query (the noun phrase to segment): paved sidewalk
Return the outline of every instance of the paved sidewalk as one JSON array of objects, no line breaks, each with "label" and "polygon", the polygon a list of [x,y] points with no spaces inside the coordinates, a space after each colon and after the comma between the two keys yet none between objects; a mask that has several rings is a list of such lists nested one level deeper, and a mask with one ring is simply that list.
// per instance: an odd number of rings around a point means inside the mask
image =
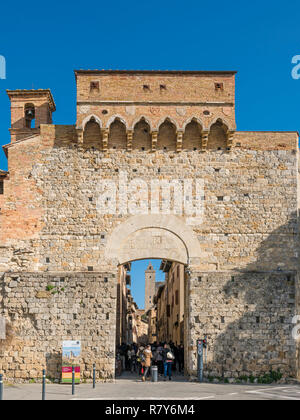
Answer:
[{"label": "paved sidewalk", "polygon": [[[75,390],[75,395],[71,396],[71,385],[51,384],[46,384],[46,400],[76,400],[80,399],[89,400],[139,400],[143,399],[159,401],[162,400],[271,400],[300,400],[300,385],[247,385],[225,384],[214,384],[190,382],[181,378],[174,378],[174,380],[165,382],[161,381],[156,383],[148,382],[142,383],[140,379],[129,377],[130,378],[119,379],[114,383],[97,383],[95,389],[92,388],[92,384],[86,384],[76,385]],[[19,384],[21,385],[5,386],[4,391],[4,400],[40,400],[42,396],[42,388],[41,384]]]}]

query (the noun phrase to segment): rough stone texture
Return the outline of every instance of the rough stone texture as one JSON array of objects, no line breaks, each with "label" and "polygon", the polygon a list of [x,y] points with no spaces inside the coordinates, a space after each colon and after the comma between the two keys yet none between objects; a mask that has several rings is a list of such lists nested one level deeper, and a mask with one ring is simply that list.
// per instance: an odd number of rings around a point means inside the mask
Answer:
[{"label": "rough stone texture", "polygon": [[80,364],[83,378],[92,378],[92,366],[96,364],[98,378],[109,379],[114,378],[116,319],[115,315],[116,297],[116,280],[111,273],[29,273],[11,272],[1,276],[2,289],[0,307],[0,314],[5,317],[10,327],[9,339],[0,341],[0,371],[4,371],[6,380],[23,380],[40,377],[42,369],[47,368],[47,376],[57,379],[61,377],[62,347],[62,340],[81,340],[82,351]]},{"label": "rough stone texture", "polygon": [[202,272],[192,276],[190,283],[190,291],[188,304],[190,328],[190,349],[193,353],[193,357],[190,361],[192,370],[195,365],[196,355],[196,348],[195,343],[197,338],[206,336],[208,341],[206,375],[227,377],[258,376],[263,372],[280,369],[287,375],[293,376],[296,369],[296,344],[292,337],[292,319],[296,312],[295,307],[295,274],[247,272],[243,273],[231,271],[218,273]]},{"label": "rough stone texture", "polygon": [[[277,133],[235,132],[234,105],[234,74],[228,74],[132,74],[108,73],[78,74],[77,127],[41,124],[39,129],[32,129],[29,136],[20,126],[12,134],[12,143],[4,147],[8,160],[8,174],[4,180],[4,194],[0,194],[0,269],[3,273],[1,309],[15,333],[5,344],[6,351],[1,371],[13,378],[29,378],[42,367],[47,353],[58,352],[62,337],[78,339],[79,331],[84,340],[84,352],[90,360],[101,360],[103,376],[112,377],[114,367],[111,358],[115,343],[116,309],[114,293],[103,284],[98,273],[106,272],[109,278],[117,273],[117,265],[132,259],[153,257],[154,247],[161,258],[172,259],[188,265],[185,299],[185,332],[186,366],[190,374],[195,371],[195,341],[204,329],[210,333],[212,350],[211,370],[232,375],[245,371],[264,371],[273,366],[273,359],[280,362],[285,375],[299,375],[299,354],[290,340],[291,315],[299,312],[298,247],[297,215],[299,206],[298,133]],[[151,180],[204,179],[204,212],[200,220],[186,215],[125,215],[118,211],[109,215],[100,214],[96,206],[100,188],[105,180],[116,180],[118,193],[122,194],[118,182],[121,171],[127,172],[128,182],[138,177],[150,186]],[[60,333],[52,341],[46,332],[49,309],[45,288],[58,270],[62,272],[73,293],[54,295],[51,300],[61,299],[61,312],[51,314],[51,320]],[[68,312],[73,296],[80,296],[91,281],[97,297],[90,297],[90,302],[69,327],[57,317],[73,314]],[[237,298],[231,297],[232,305],[223,289],[232,276],[238,275],[240,288]],[[228,317],[227,311],[232,311],[231,329],[210,320],[221,316]],[[205,275],[209,275],[209,285],[203,291],[195,279]],[[97,316],[111,313],[98,328],[95,324],[95,304],[98,309]],[[16,292],[6,281],[13,282],[11,271],[23,285]],[[293,273],[295,282],[293,290],[283,280],[288,273]],[[32,299],[38,312],[27,315],[28,299]],[[102,326],[113,332],[108,338],[96,334]],[[232,337],[235,357],[227,358],[228,344]],[[252,327],[252,312],[262,317],[263,322]],[[238,320],[243,323],[250,311],[250,320],[246,330],[240,330]],[[91,82],[99,79],[99,92],[89,92]],[[223,91],[215,91],[215,83],[224,83]],[[142,205],[148,203],[146,194],[138,199]],[[267,350],[267,338],[277,350]],[[190,197],[193,204],[197,204],[195,190]],[[257,302],[249,304],[249,299],[254,294]],[[272,294],[272,304],[267,301],[266,294]],[[33,94],[29,101],[39,106]],[[139,240],[147,230],[144,245]],[[248,345],[248,356],[244,358],[246,341]],[[18,94],[17,102],[27,103]],[[150,85],[150,91],[144,90],[143,85]],[[278,321],[278,316],[284,316],[284,322]],[[75,329],[75,321],[82,325]],[[89,372],[89,365],[83,369]]]}]

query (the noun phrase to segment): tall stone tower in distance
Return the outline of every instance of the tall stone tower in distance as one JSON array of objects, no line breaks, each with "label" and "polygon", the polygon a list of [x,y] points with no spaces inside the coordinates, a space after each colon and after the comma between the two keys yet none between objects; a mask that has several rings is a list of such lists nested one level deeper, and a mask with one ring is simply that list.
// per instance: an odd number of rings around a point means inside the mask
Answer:
[{"label": "tall stone tower in distance", "polygon": [[155,293],[155,271],[152,266],[151,262],[150,262],[147,269],[145,271],[145,312],[147,312],[152,306]]}]

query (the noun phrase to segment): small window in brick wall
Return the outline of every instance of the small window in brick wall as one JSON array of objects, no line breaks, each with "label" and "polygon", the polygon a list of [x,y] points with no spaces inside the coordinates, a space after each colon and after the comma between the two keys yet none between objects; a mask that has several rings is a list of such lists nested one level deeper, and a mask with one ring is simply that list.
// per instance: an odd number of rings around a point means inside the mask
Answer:
[{"label": "small window in brick wall", "polygon": [[223,83],[215,83],[215,91],[222,91],[224,90],[224,86]]},{"label": "small window in brick wall", "polygon": [[224,197],[222,196],[217,196],[217,200],[220,201],[224,201]]},{"label": "small window in brick wall", "polygon": [[93,81],[91,82],[90,83],[90,92],[99,92],[99,81]]},{"label": "small window in brick wall", "polygon": [[2,194],[3,196],[4,192],[4,181],[2,180],[0,180],[0,194]]},{"label": "small window in brick wall", "polygon": [[93,266],[88,266],[88,271],[93,271]]}]

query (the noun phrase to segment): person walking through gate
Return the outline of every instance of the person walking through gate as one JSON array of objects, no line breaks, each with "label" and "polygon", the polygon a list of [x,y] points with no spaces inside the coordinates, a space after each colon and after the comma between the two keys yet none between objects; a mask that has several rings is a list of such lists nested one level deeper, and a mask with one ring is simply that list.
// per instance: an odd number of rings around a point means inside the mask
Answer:
[{"label": "person walking through gate", "polygon": [[178,363],[179,373],[183,373],[184,371],[184,348],[182,343],[181,343],[178,350]]},{"label": "person walking through gate", "polygon": [[150,344],[149,346],[148,344],[146,348],[144,351],[145,362],[144,363],[144,373],[142,379],[143,382],[145,382],[147,374],[151,366],[151,360],[153,356],[152,353]]},{"label": "person walking through gate", "polygon": [[159,375],[163,375],[164,371],[163,364],[163,358],[162,354],[163,350],[163,347],[161,343],[160,342],[157,348],[155,356],[158,368],[158,371]]},{"label": "person walking through gate", "polygon": [[138,371],[139,375],[143,375],[144,373],[144,363],[145,359],[144,354],[144,349],[145,349],[143,345],[140,345],[139,349],[138,350],[136,355],[137,357],[138,367]]},{"label": "person walking through gate", "polygon": [[171,380],[172,376],[172,365],[175,358],[172,352],[171,351],[170,346],[167,344],[165,344],[164,347],[162,354],[163,355],[164,373],[164,381],[166,381],[167,374],[169,376],[169,380]]}]

